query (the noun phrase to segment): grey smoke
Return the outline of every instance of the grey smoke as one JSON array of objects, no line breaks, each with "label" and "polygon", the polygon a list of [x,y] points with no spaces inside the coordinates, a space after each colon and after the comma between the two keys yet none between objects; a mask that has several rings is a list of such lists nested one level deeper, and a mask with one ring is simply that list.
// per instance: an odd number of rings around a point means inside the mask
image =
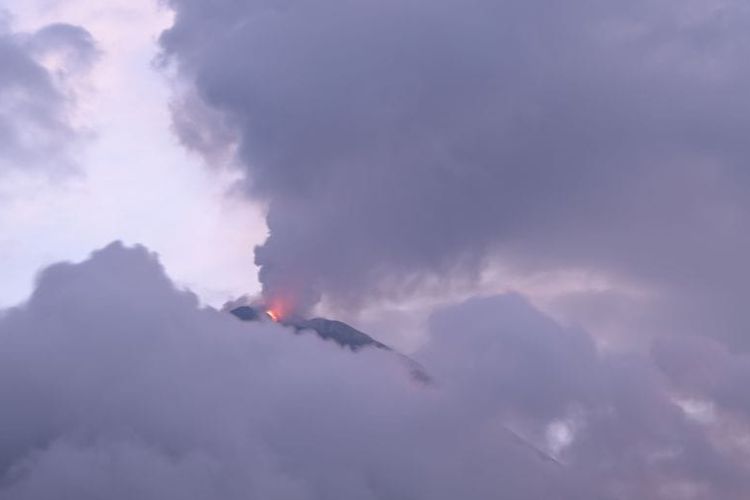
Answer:
[{"label": "grey smoke", "polygon": [[[514,295],[477,299],[439,311],[432,319],[430,343],[417,356],[437,378],[431,386],[415,383],[399,361],[386,350],[365,347],[356,353],[311,335],[296,335],[273,323],[242,322],[227,313],[200,307],[194,294],[174,288],[154,256],[142,248],[112,244],[79,264],[59,263],[41,273],[35,291],[27,302],[0,317],[0,500],[77,498],[208,499],[222,498],[317,499],[528,499],[742,499],[748,489],[745,466],[675,405],[655,366],[646,357],[602,355],[585,331],[560,326]],[[565,422],[574,439],[555,444],[548,431],[552,422]]]},{"label": "grey smoke", "polygon": [[656,329],[715,335],[744,346],[750,321],[741,293],[750,276],[744,262],[749,250],[746,164],[750,156],[745,135],[750,127],[748,9],[744,2],[654,1],[448,0],[284,2],[171,0],[176,22],[161,38],[166,57],[177,64],[190,95],[177,109],[185,143],[214,155],[224,141],[238,141],[238,158],[247,171],[247,192],[268,201],[270,237],[255,253],[267,295],[295,291],[300,308],[313,304],[322,296],[350,306],[411,289],[426,277],[470,277],[495,260],[527,270],[583,269],[626,280],[657,292],[664,299],[654,313]]}]

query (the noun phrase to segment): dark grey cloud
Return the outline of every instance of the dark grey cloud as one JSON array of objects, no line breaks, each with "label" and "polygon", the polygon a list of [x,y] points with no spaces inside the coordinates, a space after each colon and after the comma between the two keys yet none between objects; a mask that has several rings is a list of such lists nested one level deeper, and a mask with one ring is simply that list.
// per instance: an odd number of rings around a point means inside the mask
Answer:
[{"label": "dark grey cloud", "polygon": [[[431,341],[418,357],[436,377],[432,386],[414,383],[399,358],[379,349],[363,349],[356,354],[311,335],[296,335],[273,323],[243,323],[224,313],[200,307],[194,294],[174,288],[152,253],[114,243],[80,264],[56,264],[43,272],[29,301],[0,315],[0,498],[4,500],[43,498],[332,499],[547,499],[742,499],[748,485],[742,460],[735,462],[672,402],[668,390],[648,358],[601,355],[586,332],[562,327],[542,315],[519,296],[498,296],[455,305],[436,313],[431,322]],[[550,422],[565,422],[573,439],[550,436]]]},{"label": "dark grey cloud", "polygon": [[[69,154],[78,134],[70,118],[74,97],[65,85],[67,77],[86,69],[91,65],[97,53],[94,42],[89,33],[81,27],[65,24],[48,25],[33,33],[13,32],[7,23],[0,23],[0,110],[0,171],[33,169],[42,166],[63,169],[71,166]],[[45,66],[45,61],[55,59],[55,68]]]},{"label": "dark grey cloud", "polygon": [[[248,171],[247,192],[268,201],[270,237],[255,255],[268,294],[297,294],[296,301],[307,306],[324,293],[333,301],[352,303],[407,288],[426,276],[469,276],[497,257],[522,269],[585,268],[652,288],[667,297],[660,307],[660,328],[708,333],[742,344],[750,320],[739,293],[750,278],[743,256],[749,252],[746,162],[750,156],[745,135],[750,127],[748,9],[744,2],[656,1],[529,1],[451,0],[284,2],[170,0],[176,14],[175,25],[161,36],[166,57],[177,62],[198,111],[184,140],[193,147],[215,150],[228,135],[199,134],[201,113],[208,107],[221,114],[221,125],[235,131],[239,158]],[[193,108],[188,102],[178,109],[184,123]]]}]

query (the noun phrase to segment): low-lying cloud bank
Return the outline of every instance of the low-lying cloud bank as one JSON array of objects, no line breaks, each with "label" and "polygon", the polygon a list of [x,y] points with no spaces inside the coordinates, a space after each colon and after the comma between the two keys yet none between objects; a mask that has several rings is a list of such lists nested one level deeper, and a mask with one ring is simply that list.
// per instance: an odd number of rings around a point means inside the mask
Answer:
[{"label": "low-lying cloud bank", "polygon": [[[542,499],[739,499],[748,496],[746,454],[721,415],[732,413],[732,422],[740,423],[748,407],[731,397],[732,390],[718,390],[713,415],[700,417],[678,405],[663,373],[679,374],[684,352],[667,343],[657,354],[664,373],[645,356],[600,354],[586,332],[560,326],[514,295],[476,299],[441,310],[432,316],[429,343],[416,356],[435,377],[432,386],[415,383],[397,356],[375,348],[355,353],[312,335],[295,335],[274,323],[243,323],[225,313],[200,306],[192,293],[175,289],[154,256],[144,249],[112,244],[79,264],[57,264],[41,273],[35,292],[24,305],[4,312],[0,319],[0,499],[125,498],[158,499],[437,499],[473,498]],[[679,389],[705,402],[715,397],[710,388],[742,388],[747,371],[731,369],[732,373],[713,385],[693,383]]]}]

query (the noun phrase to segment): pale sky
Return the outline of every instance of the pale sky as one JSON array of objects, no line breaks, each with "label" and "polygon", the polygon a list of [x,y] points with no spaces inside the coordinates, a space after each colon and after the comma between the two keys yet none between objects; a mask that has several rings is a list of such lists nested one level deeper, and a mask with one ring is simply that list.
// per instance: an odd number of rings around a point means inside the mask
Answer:
[{"label": "pale sky", "polygon": [[5,267],[0,287],[0,307],[12,306],[25,298],[31,290],[34,274],[45,265],[62,260],[79,260],[115,239],[143,244],[159,254],[170,275],[179,283],[193,289],[207,304],[220,305],[229,298],[257,291],[256,269],[252,262],[252,248],[264,239],[266,231],[260,211],[246,200],[230,194],[233,177],[225,167],[203,165],[203,160],[180,146],[172,132],[168,106],[170,93],[167,77],[152,66],[157,51],[156,36],[170,24],[171,13],[150,0],[122,0],[103,3],[97,8],[85,0],[54,2],[39,0],[12,0],[5,6],[11,12],[14,31],[30,31],[54,21],[82,25],[93,35],[102,54],[90,74],[76,81],[74,90],[78,93],[78,123],[90,133],[78,157],[79,174],[67,177],[22,173],[3,178],[0,190],[0,256]]}]

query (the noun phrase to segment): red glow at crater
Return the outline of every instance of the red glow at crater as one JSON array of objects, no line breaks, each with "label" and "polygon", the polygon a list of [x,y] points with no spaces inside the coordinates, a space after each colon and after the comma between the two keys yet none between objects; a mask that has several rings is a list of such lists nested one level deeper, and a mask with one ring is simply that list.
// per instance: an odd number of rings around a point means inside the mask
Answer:
[{"label": "red glow at crater", "polygon": [[266,314],[275,322],[276,322],[280,321],[281,317],[281,316],[280,312],[274,309],[268,309],[267,311],[266,309]]}]

